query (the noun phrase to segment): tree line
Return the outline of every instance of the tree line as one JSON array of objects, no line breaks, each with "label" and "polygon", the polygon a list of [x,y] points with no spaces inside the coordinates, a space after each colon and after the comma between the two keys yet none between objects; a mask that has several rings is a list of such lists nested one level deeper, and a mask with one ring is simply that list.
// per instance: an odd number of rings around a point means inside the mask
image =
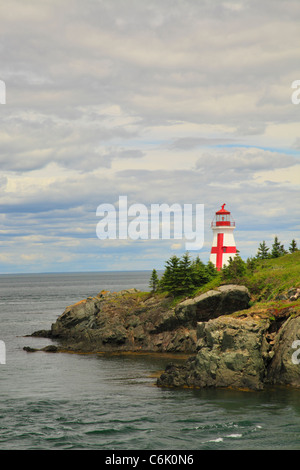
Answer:
[{"label": "tree line", "polygon": [[279,241],[277,236],[275,236],[274,239],[271,249],[266,245],[265,240],[261,243],[260,243],[256,257],[258,259],[278,258],[279,257],[289,253],[292,253],[298,250],[296,241],[293,239],[290,244],[288,251],[285,249],[283,244]]},{"label": "tree line", "polygon": [[163,292],[172,293],[173,297],[188,295],[192,295],[195,290],[204,285],[210,281],[219,274],[224,281],[242,278],[247,272],[253,272],[258,261],[264,259],[277,258],[288,253],[292,253],[298,250],[296,241],[293,239],[287,251],[276,236],[270,249],[264,241],[259,245],[256,257],[249,257],[245,263],[237,252],[234,258],[230,258],[229,263],[218,273],[214,265],[210,261],[205,265],[198,256],[193,261],[187,251],[181,258],[175,255],[171,256],[165,263],[165,269],[161,278],[158,277],[157,271],[153,269],[149,285],[152,292]]},{"label": "tree line", "polygon": [[166,263],[164,272],[160,280],[158,277],[157,270],[153,269],[149,285],[153,293],[154,292],[165,292],[172,293],[175,297],[178,296],[190,294],[197,288],[207,283],[217,275],[217,271],[213,263],[209,262],[205,265],[198,256],[193,261],[190,257],[189,253],[187,252],[180,258],[174,254]]}]

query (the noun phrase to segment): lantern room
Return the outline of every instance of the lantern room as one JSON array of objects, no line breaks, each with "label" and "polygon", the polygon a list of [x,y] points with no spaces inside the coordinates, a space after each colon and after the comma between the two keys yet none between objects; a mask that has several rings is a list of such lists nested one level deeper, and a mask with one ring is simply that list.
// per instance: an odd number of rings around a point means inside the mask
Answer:
[{"label": "lantern room", "polygon": [[232,226],[234,227],[235,226],[235,222],[233,221],[231,217],[231,213],[225,209],[225,204],[223,204],[220,210],[216,212],[215,217],[212,223],[212,227]]}]

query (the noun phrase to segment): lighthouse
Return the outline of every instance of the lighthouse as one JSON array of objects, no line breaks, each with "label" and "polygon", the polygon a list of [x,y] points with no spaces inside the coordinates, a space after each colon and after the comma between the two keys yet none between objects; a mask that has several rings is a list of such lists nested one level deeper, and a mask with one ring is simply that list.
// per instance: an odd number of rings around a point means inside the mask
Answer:
[{"label": "lighthouse", "polygon": [[235,228],[235,222],[231,218],[231,213],[225,209],[225,204],[223,204],[220,210],[216,212],[215,217],[211,224],[213,232],[213,242],[210,257],[210,261],[214,264],[218,271],[225,265],[229,262],[229,258],[232,257],[233,258],[237,252],[233,232]]}]

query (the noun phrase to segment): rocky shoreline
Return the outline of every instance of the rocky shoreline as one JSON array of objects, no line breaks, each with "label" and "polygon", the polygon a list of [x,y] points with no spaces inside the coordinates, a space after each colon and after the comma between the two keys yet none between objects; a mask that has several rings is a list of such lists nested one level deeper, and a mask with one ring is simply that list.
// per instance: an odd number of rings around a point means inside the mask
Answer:
[{"label": "rocky shoreline", "polygon": [[[290,289],[281,300],[281,308],[277,311],[268,309],[259,311],[250,307],[250,293],[246,287],[237,285],[224,285],[197,296],[183,300],[174,306],[172,297],[140,292],[135,289],[131,289],[115,293],[103,291],[96,296],[88,298],[68,307],[51,327],[51,329],[35,332],[32,336],[46,337],[55,340],[56,344],[47,346],[42,350],[50,352],[66,351],[73,352],[127,352],[182,353],[192,355],[182,366],[170,364],[157,380],[157,385],[163,387],[230,387],[244,389],[261,390],[267,385],[289,385],[300,388],[300,351],[299,364],[292,360],[296,342],[300,339],[300,289]],[[28,352],[35,349],[24,347]]]},{"label": "rocky shoreline", "polygon": [[187,360],[185,364],[181,366],[170,364],[159,378],[157,384],[163,387],[189,387],[193,388],[214,387],[228,387],[242,389],[261,390],[269,385],[289,385],[295,387],[300,387],[300,363],[293,363],[292,359],[296,349],[292,349],[293,342],[300,339],[300,317],[289,317],[276,335],[270,333],[270,321],[266,319],[255,319],[250,317],[240,318],[233,318],[228,315],[205,323],[198,323],[197,334],[197,354]]},{"label": "rocky shoreline", "polygon": [[196,349],[197,338],[196,334],[197,322],[206,320],[239,310],[248,308],[250,297],[249,291],[244,286],[227,285],[207,292],[192,299],[187,299],[172,307],[173,299],[170,297],[139,292],[135,289],[124,290],[116,293],[101,291],[97,296],[88,298],[66,308],[62,315],[51,326],[51,330],[36,332],[32,335],[56,339],[64,350],[91,352],[96,351],[133,351],[172,352],[195,353]]}]

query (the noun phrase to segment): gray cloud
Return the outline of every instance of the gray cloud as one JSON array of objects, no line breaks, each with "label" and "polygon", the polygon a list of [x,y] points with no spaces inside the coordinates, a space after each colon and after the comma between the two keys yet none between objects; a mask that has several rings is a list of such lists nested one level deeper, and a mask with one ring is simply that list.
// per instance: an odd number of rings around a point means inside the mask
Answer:
[{"label": "gray cloud", "polygon": [[226,174],[226,181],[230,182],[233,179],[237,179],[242,182],[245,177],[253,177],[257,172],[271,169],[286,168],[296,164],[297,160],[295,157],[274,152],[257,149],[246,149],[241,148],[237,149],[232,149],[230,153],[225,151],[217,153],[206,153],[201,156],[196,163],[196,169],[202,171],[215,171],[215,180],[222,180]]},{"label": "gray cloud", "polygon": [[[291,231],[298,229],[299,211],[296,185],[299,157],[299,107],[291,104],[291,82],[298,78],[300,9],[298,0],[276,1],[242,0],[204,1],[184,0],[127,0],[86,0],[46,0],[42,2],[13,0],[0,5],[1,50],[1,78],[7,87],[7,104],[0,107],[0,220],[5,238],[0,239],[0,261],[9,269],[22,270],[20,252],[18,225],[21,220],[28,237],[22,244],[34,261],[35,251],[42,257],[29,269],[55,269],[55,262],[62,262],[66,251],[69,255],[69,270],[94,259],[96,250],[109,253],[109,262],[123,269],[134,251],[137,265],[143,269],[143,253],[166,257],[171,246],[166,244],[100,246],[95,238],[95,211],[98,204],[108,202],[115,204],[120,194],[126,194],[131,202],[204,203],[208,220],[222,202],[227,202],[239,223],[243,238],[244,255],[250,255],[248,244],[255,229]],[[251,227],[248,236],[242,227]],[[209,223],[205,235],[210,238]]]}]

